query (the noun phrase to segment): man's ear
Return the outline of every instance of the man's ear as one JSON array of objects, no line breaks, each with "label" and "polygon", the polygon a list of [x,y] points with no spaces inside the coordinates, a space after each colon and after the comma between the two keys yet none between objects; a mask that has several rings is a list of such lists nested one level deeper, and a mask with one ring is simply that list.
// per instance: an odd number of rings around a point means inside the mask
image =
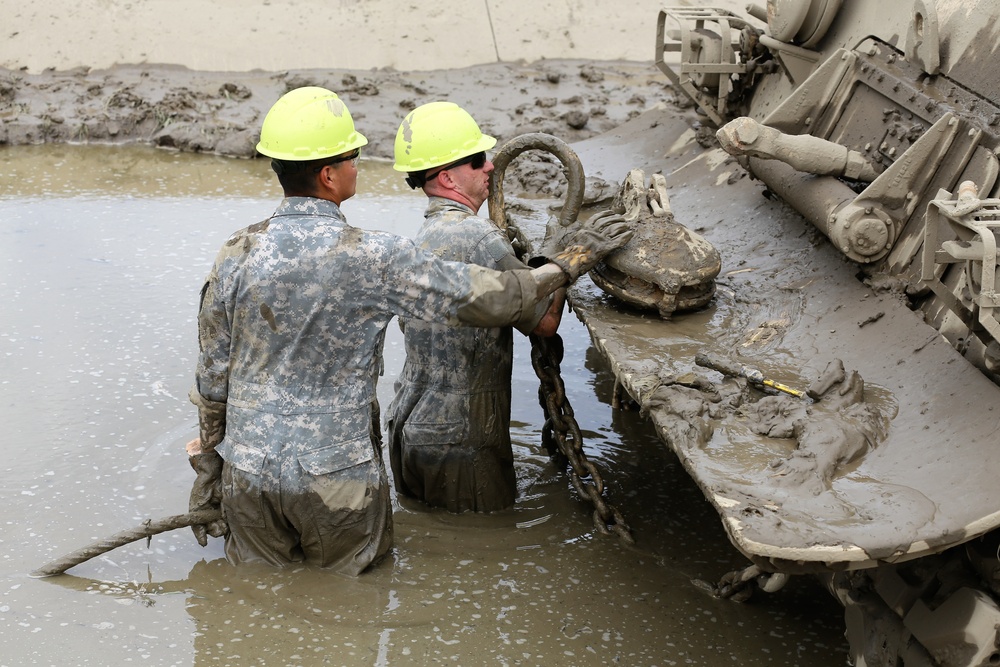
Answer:
[{"label": "man's ear", "polygon": [[336,179],[336,173],[332,165],[325,165],[320,171],[318,175],[321,182],[329,187]]},{"label": "man's ear", "polygon": [[453,178],[449,170],[444,170],[437,177],[439,184],[446,189],[453,190],[456,188],[457,184]]},{"label": "man's ear", "polygon": [[333,190],[337,187],[337,176],[331,165],[326,165],[316,174],[313,183],[314,191],[313,196],[320,196]]},{"label": "man's ear", "polygon": [[333,164],[331,165],[327,165],[321,170],[320,175],[324,180],[322,182],[325,187],[330,188],[336,188],[341,186],[341,182],[344,178],[342,170],[338,169],[339,164]]}]

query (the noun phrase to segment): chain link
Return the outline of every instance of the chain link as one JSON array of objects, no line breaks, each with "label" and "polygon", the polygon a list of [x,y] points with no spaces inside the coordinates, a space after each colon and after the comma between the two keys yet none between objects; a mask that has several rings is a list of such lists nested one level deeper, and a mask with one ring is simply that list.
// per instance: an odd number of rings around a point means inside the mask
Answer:
[{"label": "chain link", "polygon": [[723,576],[713,592],[718,598],[731,599],[737,602],[746,602],[757,589],[768,593],[774,593],[781,589],[788,581],[789,575],[785,573],[777,573],[765,572],[757,565],[751,565],[740,570],[730,572]]},{"label": "chain link", "polygon": [[546,417],[542,439],[550,454],[559,455],[568,462],[570,480],[579,495],[594,505],[593,522],[596,530],[605,535],[615,532],[624,543],[631,545],[635,542],[630,529],[620,511],[604,500],[604,482],[599,470],[587,457],[583,449],[583,437],[566,394],[559,367],[563,357],[563,344],[560,336],[544,337],[530,335],[532,348],[531,357],[533,367],[540,381],[539,400]]}]

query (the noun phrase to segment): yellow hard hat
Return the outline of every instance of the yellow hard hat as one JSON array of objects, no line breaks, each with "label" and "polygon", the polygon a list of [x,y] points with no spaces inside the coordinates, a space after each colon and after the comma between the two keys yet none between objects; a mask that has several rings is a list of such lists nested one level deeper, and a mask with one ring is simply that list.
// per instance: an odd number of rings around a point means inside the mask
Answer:
[{"label": "yellow hard hat", "polygon": [[352,117],[346,105],[335,93],[324,88],[308,86],[291,90],[280,98],[269,110],[262,124],[260,140],[256,148],[263,155],[280,160],[297,161],[320,159],[348,152],[367,144],[368,139],[356,131]]},{"label": "yellow hard hat", "polygon": [[404,172],[419,172],[456,161],[473,154],[491,149],[496,143],[496,138],[483,134],[470,114],[456,104],[449,102],[432,102],[417,107],[406,116],[398,129],[395,141],[393,170]]}]

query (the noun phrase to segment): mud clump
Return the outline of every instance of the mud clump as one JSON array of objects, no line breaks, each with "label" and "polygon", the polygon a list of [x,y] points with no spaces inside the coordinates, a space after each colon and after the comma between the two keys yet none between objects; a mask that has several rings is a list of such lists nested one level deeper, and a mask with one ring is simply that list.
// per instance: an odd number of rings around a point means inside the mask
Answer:
[{"label": "mud clump", "polygon": [[16,90],[15,86],[8,82],[0,82],[0,104],[7,106],[13,103],[16,97]]},{"label": "mud clump", "polygon": [[807,395],[815,401],[812,405],[788,396],[772,396],[744,406],[744,414],[748,417],[753,431],[761,435],[778,438],[793,438],[797,444],[793,453],[786,458],[773,461],[774,476],[778,485],[800,487],[817,496],[827,489],[838,469],[854,461],[884,440],[889,418],[864,401],[864,381],[856,371],[847,372],[840,360],[829,363],[822,375],[807,389]]},{"label": "mud clump", "polygon": [[579,130],[583,129],[586,126],[589,119],[589,114],[579,110],[572,110],[566,113],[566,121],[569,126],[574,129]]},{"label": "mud clump", "polygon": [[603,81],[605,77],[603,72],[589,65],[580,68],[580,76],[587,81],[591,83],[599,83]]},{"label": "mud clump", "polygon": [[885,438],[891,416],[885,414],[865,400],[863,378],[855,371],[848,372],[840,360],[833,360],[806,391],[812,402],[784,394],[759,396],[759,391],[743,377],[725,377],[720,385],[713,383],[705,377],[694,373],[679,377],[663,377],[650,381],[650,388],[641,402],[641,408],[666,430],[671,441],[686,447],[704,447],[710,440],[717,425],[731,425],[744,420],[753,433],[771,438],[794,441],[791,451],[776,448],[768,475],[777,487],[802,490],[814,496],[828,490],[833,479],[846,467],[879,445]]}]

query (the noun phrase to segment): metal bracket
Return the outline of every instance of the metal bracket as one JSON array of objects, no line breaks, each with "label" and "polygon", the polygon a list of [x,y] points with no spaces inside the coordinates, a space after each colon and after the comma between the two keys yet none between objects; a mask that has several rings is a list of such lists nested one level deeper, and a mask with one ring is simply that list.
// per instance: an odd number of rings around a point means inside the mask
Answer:
[{"label": "metal bracket", "polygon": [[[978,322],[982,329],[975,328],[977,335],[986,343],[1000,340],[1000,296],[998,292],[997,236],[1000,231],[1000,199],[978,199],[974,184],[967,182],[960,185],[958,198],[945,198],[949,194],[943,191],[928,204],[921,267],[921,279],[933,289],[963,321]],[[940,279],[935,267],[940,264],[953,264],[964,262],[969,296],[968,303],[956,297]]]},{"label": "metal bracket", "polygon": [[[741,75],[747,72],[747,64],[738,62],[737,56],[740,32],[750,23],[725,9],[670,6],[660,11],[657,24],[656,66],[701,109],[718,127],[725,123],[726,115],[726,102],[731,89],[731,74]],[[679,72],[664,60],[664,53],[680,53]],[[677,29],[667,31],[667,18],[677,24]]]},{"label": "metal bracket", "polygon": [[907,60],[920,66],[926,74],[933,76],[940,72],[940,53],[937,11],[933,0],[916,0],[913,9],[913,17],[910,23],[906,40],[905,54]]}]

